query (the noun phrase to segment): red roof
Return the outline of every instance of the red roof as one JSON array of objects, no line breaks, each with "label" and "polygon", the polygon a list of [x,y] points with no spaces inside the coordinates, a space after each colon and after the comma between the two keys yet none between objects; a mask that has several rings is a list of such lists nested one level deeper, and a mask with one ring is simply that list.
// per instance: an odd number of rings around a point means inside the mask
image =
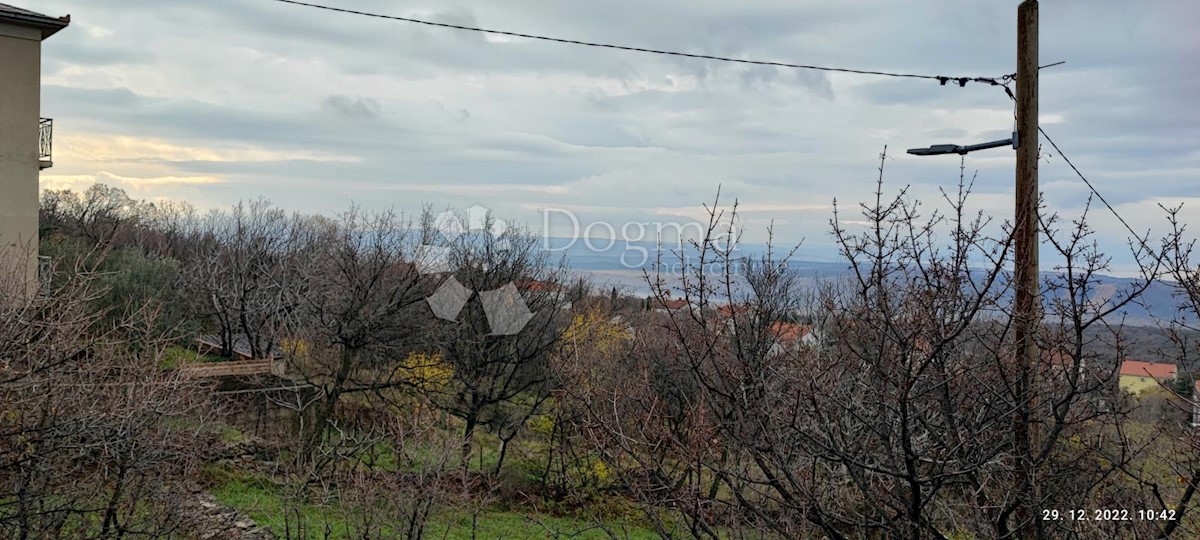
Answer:
[{"label": "red roof", "polygon": [[1067,351],[1063,349],[1053,349],[1055,350],[1045,351],[1046,355],[1049,357],[1049,361],[1052,365],[1063,366],[1070,366],[1074,364],[1074,357]]},{"label": "red roof", "polygon": [[1133,360],[1126,360],[1121,364],[1120,375],[1125,376],[1151,377],[1157,380],[1163,380],[1172,378],[1176,375],[1177,369],[1176,364],[1148,362]]},{"label": "red roof", "polygon": [[669,299],[663,300],[655,299],[654,304],[655,308],[665,308],[671,310],[675,310],[682,309],[688,306],[688,301],[685,299]]},{"label": "red roof", "polygon": [[730,317],[736,314],[741,314],[750,310],[750,306],[746,304],[734,305],[730,304],[720,306],[717,308],[718,314],[724,317]]},{"label": "red roof", "polygon": [[521,280],[516,282],[517,288],[524,291],[539,292],[556,292],[562,289],[557,283],[535,280]]},{"label": "red roof", "polygon": [[780,322],[771,323],[770,331],[777,341],[785,343],[793,343],[802,339],[812,330],[809,326],[794,323]]}]

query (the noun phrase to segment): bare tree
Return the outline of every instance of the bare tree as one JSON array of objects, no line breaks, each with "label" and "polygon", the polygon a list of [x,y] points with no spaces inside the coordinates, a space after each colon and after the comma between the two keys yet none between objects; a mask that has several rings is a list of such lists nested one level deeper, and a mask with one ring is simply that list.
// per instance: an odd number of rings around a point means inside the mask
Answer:
[{"label": "bare tree", "polygon": [[289,344],[284,347],[293,371],[306,382],[321,389],[323,397],[311,423],[310,445],[318,444],[333,417],[338,401],[347,394],[364,394],[387,399],[386,391],[409,385],[408,371],[420,367],[402,365],[409,348],[416,343],[422,318],[417,315],[428,293],[424,280],[413,263],[415,247],[411,233],[411,224],[390,212],[372,214],[353,208],[334,219],[310,218],[295,221],[286,279],[277,286],[289,291],[289,303],[295,307],[288,320]]},{"label": "bare tree", "polygon": [[[1108,260],[1097,254],[1084,218],[1061,230],[1056,217],[1043,222],[1063,263],[1044,285],[1051,309],[1039,338],[1041,357],[1028,392],[1014,380],[1008,226],[996,238],[988,216],[966,212],[972,182],[961,176],[957,192],[943,193],[948,212],[926,211],[902,189],[894,199],[883,196],[882,165],[875,200],[861,206],[862,220],[846,220],[835,212],[832,231],[850,268],[847,279],[810,292],[781,259],[769,252],[759,260],[739,262],[722,240],[721,213],[713,207],[708,232],[694,251],[701,255],[678,290],[687,307],[653,315],[638,327],[638,346],[626,360],[600,372],[579,397],[589,419],[582,428],[664,536],[719,538],[731,530],[767,529],[784,538],[947,538],[957,535],[1010,539],[1022,526],[1016,511],[1025,500],[1046,508],[1096,507],[1120,501],[1132,509],[1150,490],[1125,486],[1119,478],[1147,479],[1133,467],[1145,444],[1128,433],[1128,410],[1114,398],[1114,366],[1096,366],[1084,353],[1084,332],[1134,301],[1156,275],[1155,253],[1138,249],[1145,276],[1126,289],[1095,294]],[[801,309],[823,321],[814,345],[781,347],[789,314]],[[1040,522],[1041,535],[1111,538],[1114,524]],[[1030,456],[1036,478],[1025,484],[1017,473],[1021,429],[1036,433]],[[669,306],[663,279],[649,278],[659,303]],[[703,272],[711,259],[726,269],[714,277]],[[713,310],[716,298],[727,299],[729,305]]]},{"label": "bare tree", "polygon": [[[464,464],[470,455],[476,429],[482,426],[491,429],[500,437],[502,444],[497,470],[502,466],[509,443],[546,399],[554,385],[548,365],[549,356],[558,343],[565,311],[572,297],[578,298],[583,292],[577,288],[574,295],[564,286],[565,266],[552,264],[547,253],[539,249],[537,239],[525,231],[510,228],[498,236],[488,232],[461,235],[439,246],[447,250],[452,273],[439,282],[441,294],[466,294],[461,313],[446,313],[431,325],[429,343],[453,370],[449,385],[435,389],[432,398],[439,407],[464,421],[462,456]],[[490,230],[491,217],[482,229]],[[431,297],[431,305],[439,301],[437,297]],[[426,242],[437,241],[428,236]]]},{"label": "bare tree", "polygon": [[122,325],[103,324],[103,313],[94,308],[94,299],[101,294],[94,277],[71,268],[61,284],[32,297],[12,293],[19,288],[4,286],[0,301],[4,314],[0,321],[0,445],[0,535],[9,538],[82,538],[169,537],[185,522],[180,503],[184,499],[186,479],[194,473],[206,431],[206,388],[158,368],[166,341],[153,333],[155,312],[150,308],[131,313]]},{"label": "bare tree", "polygon": [[242,343],[253,358],[268,358],[277,346],[282,322],[289,308],[281,274],[290,239],[290,221],[286,212],[273,206],[266,200],[260,199],[249,203],[240,203],[228,214],[215,211],[206,215],[198,233],[199,238],[190,244],[193,251],[187,255],[184,276],[192,293],[194,311],[217,331],[222,355],[232,356],[237,345]]},{"label": "bare tree", "polygon": [[[1200,433],[1196,430],[1200,415],[1200,397],[1195,390],[1194,373],[1188,373],[1198,367],[1195,331],[1200,320],[1200,264],[1194,256],[1195,242],[1181,213],[1182,206],[1163,207],[1171,230],[1163,240],[1163,262],[1165,278],[1172,287],[1177,305],[1176,315],[1169,323],[1168,333],[1174,344],[1173,358],[1184,369],[1179,386],[1163,389],[1177,396],[1171,403],[1183,402],[1178,416],[1187,420],[1155,425],[1155,436],[1145,446],[1163,448],[1154,458],[1154,464],[1169,467],[1169,475],[1163,475],[1161,471],[1144,479],[1144,487],[1151,492],[1150,502],[1171,510],[1173,520],[1160,522],[1160,537],[1188,537],[1200,529],[1195,507],[1197,490],[1200,485]],[[1176,476],[1179,483],[1169,481]]]},{"label": "bare tree", "polygon": [[40,214],[40,227],[45,232],[61,231],[88,244],[87,248],[109,243],[135,223],[139,216],[136,202],[122,190],[103,184],[94,184],[81,194],[70,190],[46,191],[41,195]]}]

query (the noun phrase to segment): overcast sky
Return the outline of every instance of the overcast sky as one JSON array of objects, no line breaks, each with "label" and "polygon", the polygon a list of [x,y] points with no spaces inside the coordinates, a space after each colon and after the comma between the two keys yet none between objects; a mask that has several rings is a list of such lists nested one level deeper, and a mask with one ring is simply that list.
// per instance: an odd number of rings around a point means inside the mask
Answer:
[{"label": "overcast sky", "polygon": [[[886,189],[903,188],[932,203],[959,178],[957,157],[908,157],[905,148],[950,142],[965,144],[1006,138],[1012,128],[1013,106],[1000,88],[751,66],[513,39],[315,10],[267,0],[126,0],[120,1],[12,0],[53,17],[71,13],[72,25],[44,44],[42,114],[56,120],[55,167],[42,174],[42,188],[81,188],[98,181],[124,188],[134,197],[186,199],[205,209],[263,195],[294,211],[333,213],[353,203],[375,208],[482,204],[507,220],[542,226],[542,208],[569,209],[583,224],[670,221],[694,219],[720,186],[725,197],[740,199],[747,238],[759,242],[773,219],[777,237],[788,243],[805,238],[806,252],[828,252],[832,201],[849,206],[872,197],[879,153],[887,144]],[[330,5],[471,26],[741,58],[940,75],[998,76],[1015,71],[1016,1],[715,1],[615,0],[604,2],[327,0]],[[1068,63],[1042,71],[1041,124],[1135,228],[1163,227],[1157,205],[1184,202],[1200,217],[1200,2],[1189,0],[1126,1],[1049,0],[1041,6],[1041,61]],[[1004,219],[1012,214],[1013,151],[998,148],[967,157],[968,174],[979,171],[973,206]],[[1041,184],[1048,207],[1076,218],[1089,192],[1057,155],[1041,165]],[[1125,231],[1101,208],[1092,213],[1103,245],[1116,252]],[[565,219],[554,218],[555,234],[569,233]]]}]

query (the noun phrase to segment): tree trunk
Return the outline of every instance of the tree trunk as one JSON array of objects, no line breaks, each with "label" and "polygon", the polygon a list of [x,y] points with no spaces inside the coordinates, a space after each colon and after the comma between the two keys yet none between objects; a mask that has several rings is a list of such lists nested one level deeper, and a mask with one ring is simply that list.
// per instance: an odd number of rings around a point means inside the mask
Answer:
[{"label": "tree trunk", "polygon": [[513,439],[509,438],[507,439],[502,439],[502,443],[500,452],[497,463],[495,469],[495,474],[499,475],[504,461],[509,443]]},{"label": "tree trunk", "polygon": [[463,469],[468,468],[473,445],[473,434],[477,426],[478,419],[476,414],[472,413],[465,417],[466,424],[464,430],[461,459]]},{"label": "tree trunk", "polygon": [[337,403],[344,389],[345,384],[356,362],[358,351],[353,349],[343,348],[341,362],[333,383],[326,392],[325,398],[317,410],[315,419],[310,427],[311,431],[308,438],[307,455],[311,460],[317,448],[323,441],[330,420],[334,414]]},{"label": "tree trunk", "polygon": [[128,469],[127,457],[122,457],[118,467],[113,490],[104,513],[104,518],[99,536],[104,537],[108,536],[111,530],[118,527],[117,518],[117,508],[121,499]]}]

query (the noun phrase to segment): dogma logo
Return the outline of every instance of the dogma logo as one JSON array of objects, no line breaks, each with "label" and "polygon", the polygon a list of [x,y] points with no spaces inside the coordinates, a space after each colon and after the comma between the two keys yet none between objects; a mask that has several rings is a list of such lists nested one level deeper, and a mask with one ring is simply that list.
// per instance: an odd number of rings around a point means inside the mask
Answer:
[{"label": "dogma logo", "polygon": [[[452,247],[423,244],[418,249],[416,262],[418,271],[422,274],[431,275],[450,274],[426,301],[436,317],[456,322],[462,310],[475,292],[458,281],[453,274]],[[533,316],[515,284],[510,282],[499,288],[478,293],[492,335],[514,335],[520,332]],[[488,220],[489,210],[477,205],[467,209],[467,219],[465,223],[453,212],[444,212],[435,217],[434,228],[448,240],[473,231],[488,232],[497,242],[497,247],[502,250],[507,247],[502,237],[507,227],[504,220]]]}]

